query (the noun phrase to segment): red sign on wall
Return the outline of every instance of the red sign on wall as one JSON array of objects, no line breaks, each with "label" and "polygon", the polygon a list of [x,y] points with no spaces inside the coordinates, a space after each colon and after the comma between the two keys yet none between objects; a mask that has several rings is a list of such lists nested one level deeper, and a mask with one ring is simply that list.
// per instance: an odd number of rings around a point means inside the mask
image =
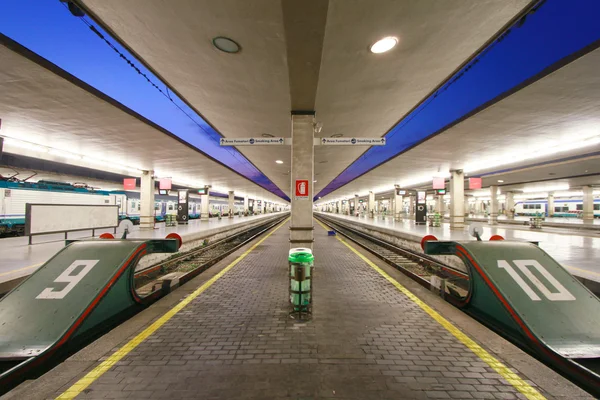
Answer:
[{"label": "red sign on wall", "polygon": [[482,178],[469,178],[469,189],[481,189],[482,187]]},{"label": "red sign on wall", "polygon": [[433,189],[444,189],[445,187],[445,179],[440,177],[434,177],[433,180]]},{"label": "red sign on wall", "polygon": [[134,190],[136,187],[136,178],[126,178],[123,180],[124,190]]},{"label": "red sign on wall", "polygon": [[171,190],[172,182],[171,183],[171,178],[161,178],[159,182],[159,189],[167,190]]},{"label": "red sign on wall", "polygon": [[309,192],[309,181],[307,180],[296,180],[295,183],[295,196],[298,198],[308,198]]}]

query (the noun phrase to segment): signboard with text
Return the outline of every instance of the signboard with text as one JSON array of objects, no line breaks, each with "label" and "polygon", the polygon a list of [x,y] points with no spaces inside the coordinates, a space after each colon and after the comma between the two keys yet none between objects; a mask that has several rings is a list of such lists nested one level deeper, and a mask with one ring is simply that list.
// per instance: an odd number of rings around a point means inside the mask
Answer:
[{"label": "signboard with text", "polygon": [[445,178],[435,177],[433,179],[433,189],[444,189],[445,187]]},{"label": "signboard with text", "polygon": [[382,146],[386,144],[386,138],[327,138],[323,137],[320,142],[323,145],[344,145],[351,146],[358,145],[365,146],[363,145],[372,146]]},{"label": "signboard with text", "polygon": [[285,145],[285,140],[281,137],[272,137],[267,138],[220,138],[220,146],[232,146],[255,145]]},{"label": "signboard with text", "polygon": [[482,187],[482,178],[469,178],[469,189],[481,189]]},{"label": "signboard with text", "polygon": [[134,190],[136,187],[136,178],[124,178],[123,181],[124,190]]}]

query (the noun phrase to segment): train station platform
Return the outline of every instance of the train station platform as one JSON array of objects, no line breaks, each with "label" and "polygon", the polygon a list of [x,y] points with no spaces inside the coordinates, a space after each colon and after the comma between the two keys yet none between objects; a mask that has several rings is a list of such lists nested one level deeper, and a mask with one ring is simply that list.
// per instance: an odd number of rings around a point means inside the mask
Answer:
[{"label": "train station platform", "polygon": [[381,261],[336,237],[329,236],[323,227],[315,224],[315,253],[313,318],[308,322],[299,322],[289,316],[287,259],[289,246],[287,224],[282,224],[267,236],[249,244],[71,357],[37,380],[25,382],[7,394],[2,399],[173,399],[474,399],[587,399],[591,396]]},{"label": "train station platform", "polygon": [[[590,221],[583,221],[583,219],[566,217],[544,217],[543,224],[544,227],[548,227],[566,229],[570,229],[584,231],[588,230],[593,231],[600,231],[600,219],[597,218]],[[516,216],[512,219],[500,214],[498,217],[498,223],[502,224],[518,226],[524,226],[528,225],[531,217],[527,216]],[[467,222],[475,222],[488,223],[488,217],[482,214],[480,215],[472,215],[465,218]],[[449,215],[447,213],[444,218],[449,219]]]},{"label": "train station platform", "polygon": [[[500,235],[509,240],[519,240],[539,242],[539,246],[570,271],[574,275],[595,282],[600,282],[600,236],[591,236],[586,233],[569,230],[548,229],[536,230],[528,228],[516,229],[510,226],[481,224],[484,231],[482,237],[484,241],[493,235]],[[440,227],[432,227],[425,225],[416,225],[414,220],[406,220],[396,221],[391,217],[380,217],[372,218],[351,216],[329,213],[316,213],[317,215],[321,214],[328,218],[338,219],[381,232],[392,237],[398,237],[413,243],[415,248],[420,250],[420,241],[424,235],[434,235],[440,240],[473,240],[468,231],[468,223],[464,230],[450,230],[449,223],[442,223]]]},{"label": "train station platform", "polygon": [[[55,254],[64,247],[64,233],[35,236],[32,246],[28,244],[28,237],[0,238],[0,284],[24,277],[32,273]],[[215,238],[251,226],[256,223],[280,216],[284,213],[271,213],[245,217],[224,218],[220,219],[212,218],[207,221],[191,220],[185,225],[167,226],[163,223],[157,223],[155,230],[141,231],[138,226],[133,226],[132,231],[128,233],[128,238],[164,238],[170,233],[178,233],[182,238],[184,245],[206,238]],[[82,239],[91,237],[92,231],[69,232],[68,239]],[[97,230],[95,234],[99,235],[106,231],[112,233],[111,229],[106,230]],[[116,236],[120,237],[123,232],[117,228]]]}]

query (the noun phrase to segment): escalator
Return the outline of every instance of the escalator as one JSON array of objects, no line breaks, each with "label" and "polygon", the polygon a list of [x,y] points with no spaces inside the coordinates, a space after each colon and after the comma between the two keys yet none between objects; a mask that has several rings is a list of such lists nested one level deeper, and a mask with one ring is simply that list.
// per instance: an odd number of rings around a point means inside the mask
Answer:
[{"label": "escalator", "polygon": [[15,386],[23,379],[66,353],[71,349],[104,332],[129,313],[136,312],[152,299],[139,297],[134,288],[134,268],[142,257],[151,253],[172,253],[178,251],[179,243],[173,239],[145,240],[124,240],[100,240],[68,241],[66,246],[17,287],[0,300],[0,394]]},{"label": "escalator", "polygon": [[596,396],[600,396],[600,300],[555,260],[534,243],[497,240],[493,241],[429,241],[425,243],[425,253],[432,255],[454,255],[459,257],[467,267],[469,274],[468,291],[460,293],[456,291],[450,294],[451,302],[498,333],[522,348]]}]

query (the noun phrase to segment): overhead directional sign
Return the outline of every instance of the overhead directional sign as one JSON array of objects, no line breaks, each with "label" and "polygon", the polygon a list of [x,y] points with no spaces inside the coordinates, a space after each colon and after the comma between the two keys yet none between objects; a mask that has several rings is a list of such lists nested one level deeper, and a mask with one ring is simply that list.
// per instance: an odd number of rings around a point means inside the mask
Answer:
[{"label": "overhead directional sign", "polygon": [[327,138],[323,137],[320,141],[320,145],[338,145],[345,146],[343,145],[352,146],[382,146],[386,144],[386,138]]},{"label": "overhead directional sign", "polygon": [[274,137],[264,138],[220,138],[220,146],[233,146],[256,145],[285,145],[285,140],[281,137]]}]

